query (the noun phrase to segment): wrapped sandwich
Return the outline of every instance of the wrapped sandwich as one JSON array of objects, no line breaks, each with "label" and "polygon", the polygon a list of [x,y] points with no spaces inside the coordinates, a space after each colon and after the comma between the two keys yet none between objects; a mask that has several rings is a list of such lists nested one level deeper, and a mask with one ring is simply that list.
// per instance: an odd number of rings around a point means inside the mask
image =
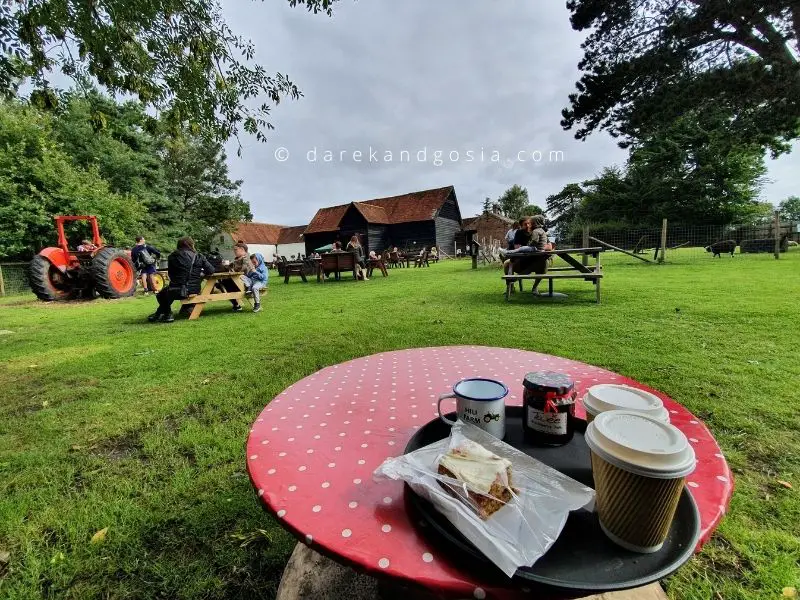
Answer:
[{"label": "wrapped sandwich", "polygon": [[473,441],[464,438],[459,445],[451,448],[438,461],[438,473],[456,481],[441,481],[442,486],[455,496],[467,500],[475,507],[480,518],[485,520],[511,501],[517,491],[513,488],[512,477],[512,462],[497,455]]}]

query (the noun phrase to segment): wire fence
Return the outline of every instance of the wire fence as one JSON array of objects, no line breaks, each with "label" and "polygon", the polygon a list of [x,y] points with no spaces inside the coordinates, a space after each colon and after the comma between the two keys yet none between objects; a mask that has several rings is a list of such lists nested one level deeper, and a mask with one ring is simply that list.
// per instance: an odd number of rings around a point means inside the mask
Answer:
[{"label": "wire fence", "polygon": [[29,271],[27,262],[10,262],[6,263],[0,263],[0,296],[11,296],[31,293],[29,281]]}]

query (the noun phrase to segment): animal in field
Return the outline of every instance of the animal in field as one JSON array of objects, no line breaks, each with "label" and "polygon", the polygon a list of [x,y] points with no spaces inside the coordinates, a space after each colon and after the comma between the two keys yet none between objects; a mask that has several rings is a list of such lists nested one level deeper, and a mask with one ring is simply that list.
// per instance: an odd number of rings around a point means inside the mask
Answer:
[{"label": "animal in field", "polygon": [[717,257],[721,258],[721,254],[728,253],[733,257],[738,243],[734,240],[723,240],[710,245],[704,249],[708,252],[713,253],[713,257]]},{"label": "animal in field", "polygon": [[[770,253],[774,252],[775,246],[775,238],[764,238],[762,239],[742,240],[740,250],[741,253]],[[779,246],[780,252],[786,252],[788,249],[788,234],[784,233],[779,240]]]}]

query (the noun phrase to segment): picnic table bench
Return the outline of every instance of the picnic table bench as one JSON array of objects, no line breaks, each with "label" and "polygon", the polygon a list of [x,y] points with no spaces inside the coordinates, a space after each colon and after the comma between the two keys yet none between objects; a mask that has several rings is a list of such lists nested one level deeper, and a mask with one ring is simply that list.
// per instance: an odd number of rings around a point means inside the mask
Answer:
[{"label": "picnic table bench", "polygon": [[324,282],[328,274],[333,273],[336,281],[340,281],[342,272],[352,272],[354,279],[357,279],[356,270],[357,261],[356,254],[352,252],[333,252],[322,255],[317,261],[317,282]]},{"label": "picnic table bench", "polygon": [[[602,267],[600,263],[600,255],[605,249],[601,247],[586,248],[558,249],[548,251],[524,253],[505,256],[510,260],[513,268],[517,262],[534,257],[559,257],[569,266],[548,268],[548,273],[540,274],[535,273],[503,275],[502,278],[506,285],[505,297],[508,302],[515,286],[517,282],[522,292],[524,280],[548,280],[548,292],[547,297],[564,297],[564,294],[556,294],[553,289],[553,280],[572,279],[582,279],[591,283],[595,286],[596,294],[596,303],[600,305],[601,297],[601,281],[603,277]],[[585,265],[575,256],[586,256],[593,257],[595,261],[593,265]]]},{"label": "picnic table bench", "polygon": [[189,311],[189,320],[195,320],[199,319],[207,303],[212,302],[237,300],[241,302],[245,301],[245,291],[240,272],[218,272],[205,276],[203,286],[199,294],[192,295],[181,301],[181,311]]}]

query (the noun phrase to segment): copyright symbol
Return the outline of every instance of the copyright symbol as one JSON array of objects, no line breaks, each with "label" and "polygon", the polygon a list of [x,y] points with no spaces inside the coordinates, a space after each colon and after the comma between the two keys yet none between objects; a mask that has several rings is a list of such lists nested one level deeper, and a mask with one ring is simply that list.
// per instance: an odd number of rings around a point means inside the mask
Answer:
[{"label": "copyright symbol", "polygon": [[274,155],[275,159],[279,162],[286,162],[289,158],[289,152],[287,148],[283,147],[280,147],[275,150]]}]

